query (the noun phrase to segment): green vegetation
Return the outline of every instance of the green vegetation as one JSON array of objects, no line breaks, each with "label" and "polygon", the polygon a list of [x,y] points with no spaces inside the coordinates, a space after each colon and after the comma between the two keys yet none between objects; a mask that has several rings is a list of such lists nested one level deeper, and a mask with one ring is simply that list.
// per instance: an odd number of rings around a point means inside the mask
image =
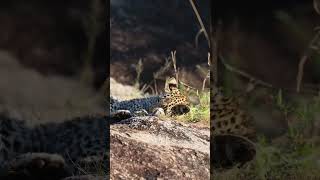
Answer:
[{"label": "green vegetation", "polygon": [[320,179],[320,143],[319,132],[317,132],[316,121],[320,114],[320,98],[316,97],[309,99],[305,97],[298,100],[285,100],[281,91],[275,95],[275,106],[279,108],[286,113],[290,114],[296,120],[288,122],[288,129],[286,133],[280,137],[273,139],[268,139],[262,135],[259,136],[257,144],[257,154],[254,160],[248,163],[243,167],[235,167],[225,172],[217,172],[215,176],[216,179],[242,179],[265,180],[270,179],[274,180],[291,179],[295,180],[312,179]]},{"label": "green vegetation", "polygon": [[[190,103],[190,112],[184,115],[175,117],[175,119],[181,121],[191,123],[201,123],[209,126],[210,120],[210,93],[208,89],[198,90],[185,84],[180,82],[178,86],[179,90],[188,97],[194,101],[198,101],[196,102]],[[153,76],[154,80],[148,85],[142,85],[140,82],[142,73],[144,69],[143,60],[141,59],[134,65],[136,73],[136,75],[134,83],[134,87],[140,90],[142,93],[146,91],[147,88],[150,88],[154,94],[158,94],[159,91],[157,83],[157,79],[162,79],[167,75],[163,75],[170,69],[170,65],[173,69],[175,77],[179,77],[177,68],[176,51],[171,51],[171,57],[167,59],[163,66],[159,68],[159,70],[155,72]],[[198,67],[201,71],[202,75],[206,77],[208,72],[199,65]],[[210,79],[205,79],[208,81]]]},{"label": "green vegetation", "polygon": [[198,101],[198,103],[197,104],[191,103],[190,108],[190,112],[187,114],[177,118],[179,119],[177,120],[181,120],[186,122],[195,123],[199,122],[208,125],[210,121],[210,92],[208,91],[202,91],[198,93],[193,90],[190,92],[189,93],[189,97],[193,97],[197,99]]}]

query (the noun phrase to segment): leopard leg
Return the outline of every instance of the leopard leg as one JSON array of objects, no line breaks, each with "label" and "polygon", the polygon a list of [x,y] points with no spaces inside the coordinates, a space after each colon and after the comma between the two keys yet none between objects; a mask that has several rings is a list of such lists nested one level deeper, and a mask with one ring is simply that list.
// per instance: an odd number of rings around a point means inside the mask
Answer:
[{"label": "leopard leg", "polygon": [[134,112],[134,116],[147,116],[150,114],[144,109],[142,109]]},{"label": "leopard leg", "polygon": [[168,108],[165,110],[165,114],[168,116],[172,116],[173,115],[172,112],[171,108]]},{"label": "leopard leg", "polygon": [[160,116],[165,116],[165,112],[163,108],[155,108],[152,113],[153,116],[162,117]]},{"label": "leopard leg", "polygon": [[133,114],[128,110],[118,110],[116,111],[111,113],[111,118],[118,119],[127,119],[133,116]]}]

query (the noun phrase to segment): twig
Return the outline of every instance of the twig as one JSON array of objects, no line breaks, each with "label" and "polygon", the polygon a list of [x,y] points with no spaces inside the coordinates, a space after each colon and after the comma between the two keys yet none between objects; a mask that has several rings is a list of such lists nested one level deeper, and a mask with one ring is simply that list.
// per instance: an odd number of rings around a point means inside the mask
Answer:
[{"label": "twig", "polygon": [[203,69],[202,71],[202,69],[199,65],[195,66],[204,74],[205,74],[205,75],[202,85],[202,92],[205,88],[205,87],[207,79],[211,80],[210,79],[210,66],[211,64],[210,53],[208,53],[208,62],[209,70],[206,72],[205,73]]},{"label": "twig", "polygon": [[210,72],[209,70],[206,76],[203,81],[202,86],[202,91],[204,91],[206,83],[206,80],[210,78]]},{"label": "twig", "polygon": [[300,59],[299,63],[298,68],[297,83],[296,90],[298,93],[300,92],[301,84],[303,76],[304,69],[304,65],[306,62],[308,58],[308,57],[309,56],[305,55]]},{"label": "twig", "polygon": [[153,95],[154,93],[155,95],[155,90],[154,89],[151,85],[151,83],[147,85],[145,85],[143,89],[145,90],[143,90],[144,94],[148,89],[151,89]]},{"label": "twig", "polygon": [[209,67],[212,63],[211,64],[211,59],[210,52],[208,52],[208,65]]},{"label": "twig", "polygon": [[156,87],[154,87],[156,95],[157,93],[158,95],[157,88],[158,90],[157,86],[157,82],[155,78],[154,80],[154,85]]},{"label": "twig", "polygon": [[173,63],[174,70],[177,82],[179,82],[179,78],[176,64],[176,49],[175,51],[171,51],[171,59]]},{"label": "twig", "polygon": [[319,40],[320,36],[320,32],[319,30],[310,42],[308,47],[304,54],[301,58],[299,62],[298,68],[297,81],[296,91],[299,93],[301,88],[301,85],[303,77],[304,70],[304,66],[307,60],[310,56],[312,53],[313,48],[315,43]]},{"label": "twig", "polygon": [[[275,87],[270,83],[260,80],[245,72],[241,70],[239,70],[226,63],[224,59],[220,54],[219,56],[222,63],[226,69],[247,79],[249,79],[249,86],[261,85],[261,86],[272,89],[276,90],[279,89]],[[308,94],[308,95],[311,94],[318,95],[318,88],[314,88],[309,86],[309,87],[307,86],[303,88],[304,90],[299,93]],[[282,90],[283,90],[290,93],[296,93],[296,89],[294,88],[282,88]],[[248,90],[252,88],[248,87],[247,87]]]},{"label": "twig", "polygon": [[[298,68],[297,83],[296,91],[299,93],[301,88],[301,85],[303,77],[304,70],[304,66],[307,60],[310,56],[312,52],[312,50],[318,50],[319,46],[318,48],[317,45],[313,45],[319,40],[320,36],[320,32],[316,27],[316,31],[318,31],[311,41],[306,51],[302,57],[299,62]],[[319,15],[320,13],[319,4],[319,0],[314,0],[313,2],[313,6],[315,10]]]},{"label": "twig", "polygon": [[[167,57],[165,60],[167,61],[165,62],[164,66],[160,66],[162,67],[157,71],[154,73],[153,74],[153,79],[149,84],[144,87],[144,91],[142,92],[146,92],[146,90],[150,88],[151,89],[153,94],[155,93],[158,94],[157,85],[156,79],[161,79],[162,75],[168,70],[171,65],[170,57]],[[151,84],[154,83],[154,88],[152,88]]]},{"label": "twig", "polygon": [[187,87],[192,89],[197,90],[197,89],[181,81],[179,81],[179,83]]},{"label": "twig", "polygon": [[195,45],[197,49],[198,47],[199,36],[203,33],[204,30],[201,28],[198,32],[195,37]]},{"label": "twig", "polygon": [[316,12],[320,15],[320,4],[319,0],[313,0],[313,6]]},{"label": "twig", "polygon": [[204,70],[200,65],[196,65],[196,67],[201,74],[201,76],[204,75],[204,78],[202,84],[202,90],[204,90],[206,83],[207,79],[210,78],[210,69],[207,71]]},{"label": "twig", "polygon": [[138,87],[140,86],[139,81],[140,81],[140,77],[143,70],[143,66],[142,59],[140,58],[137,64],[136,66],[135,64],[135,70],[137,74],[135,81],[135,86]]},{"label": "twig", "polygon": [[193,1],[194,0],[189,0],[190,3],[196,16],[199,23],[201,27],[200,31],[197,33],[201,33],[203,32],[208,43],[208,46],[211,47],[210,42],[210,40],[207,32],[204,25],[202,20],[196,7]]},{"label": "twig", "polygon": [[226,62],[222,56],[223,55],[219,55],[219,57],[222,63],[225,67],[228,70],[235,73],[240,75],[250,80],[251,81],[257,83],[255,84],[259,84],[270,88],[273,88],[272,84],[266,82],[256,78],[253,76],[241,70],[239,70],[226,63]]},{"label": "twig", "polygon": [[85,169],[84,171],[84,169],[80,167],[80,165],[75,163],[72,159],[69,153],[67,152],[66,154],[71,163],[80,171],[84,174],[88,174],[88,171],[87,173]]},{"label": "twig", "polygon": [[196,65],[196,69],[197,69],[201,76],[205,76],[206,77],[208,71],[199,65]]},{"label": "twig", "polygon": [[[320,41],[316,42],[315,41],[315,45],[314,43],[310,48],[320,54]],[[320,26],[318,26],[313,29],[317,32],[319,32],[320,30]]]},{"label": "twig", "polygon": [[168,57],[164,60],[166,61],[164,65],[165,66],[162,66],[159,70],[154,73],[153,72],[153,77],[156,79],[160,79],[160,76],[161,78],[163,74],[168,70],[171,65],[170,57]]},{"label": "twig", "polygon": [[[210,52],[208,52],[208,60],[207,58],[208,62],[209,69],[207,75],[204,81],[205,84],[206,79],[209,79],[209,83],[210,81],[210,73],[211,75],[210,70],[210,66],[212,63],[211,64],[211,59]],[[203,91],[204,89],[204,84],[203,86]]]}]

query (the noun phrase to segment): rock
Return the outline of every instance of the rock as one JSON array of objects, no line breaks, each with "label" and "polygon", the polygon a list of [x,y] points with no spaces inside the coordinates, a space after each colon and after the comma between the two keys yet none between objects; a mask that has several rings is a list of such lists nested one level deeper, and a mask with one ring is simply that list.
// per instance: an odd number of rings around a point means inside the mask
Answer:
[{"label": "rock", "polygon": [[87,175],[83,175],[79,176],[73,176],[62,179],[64,180],[106,180],[106,177],[101,176]]},{"label": "rock", "polygon": [[153,116],[147,116],[143,117],[134,117],[124,120],[111,125],[110,148],[110,163],[111,167],[110,178],[113,179],[140,179],[138,178],[153,179],[159,178],[166,179],[209,179],[210,173],[210,163],[209,152],[210,134],[209,129],[192,127],[188,126],[184,124],[169,120],[163,120]]}]

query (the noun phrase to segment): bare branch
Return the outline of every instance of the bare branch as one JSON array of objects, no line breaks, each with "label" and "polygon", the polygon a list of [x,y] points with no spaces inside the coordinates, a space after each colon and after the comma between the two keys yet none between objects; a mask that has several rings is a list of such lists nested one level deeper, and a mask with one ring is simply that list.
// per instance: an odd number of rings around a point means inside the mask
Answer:
[{"label": "bare branch", "polygon": [[316,12],[320,15],[320,0],[313,0],[313,6]]},{"label": "bare branch", "polygon": [[270,88],[273,88],[272,84],[266,82],[256,78],[253,76],[241,70],[235,69],[237,68],[230,66],[232,65],[227,64],[223,57],[220,55],[219,57],[221,61],[226,68],[228,70],[235,73],[240,75],[250,80],[251,81],[257,83],[255,84],[259,84]]},{"label": "bare branch", "polygon": [[175,51],[171,51],[171,59],[173,63],[174,71],[176,78],[177,82],[179,82],[178,69],[177,71],[176,60],[176,49]]},{"label": "bare branch", "polygon": [[198,11],[195,5],[193,0],[189,0],[190,3],[196,16],[199,23],[201,27],[200,32],[199,30],[200,34],[203,32],[208,43],[208,46],[211,47],[210,42],[210,40],[207,32],[202,20]]},{"label": "bare branch", "polygon": [[307,60],[311,55],[313,50],[314,50],[316,46],[318,50],[317,43],[320,39],[320,32],[319,30],[310,42],[309,45],[307,49],[301,58],[299,62],[298,68],[297,81],[296,91],[300,93],[301,85],[303,77],[304,70],[304,66]]}]

